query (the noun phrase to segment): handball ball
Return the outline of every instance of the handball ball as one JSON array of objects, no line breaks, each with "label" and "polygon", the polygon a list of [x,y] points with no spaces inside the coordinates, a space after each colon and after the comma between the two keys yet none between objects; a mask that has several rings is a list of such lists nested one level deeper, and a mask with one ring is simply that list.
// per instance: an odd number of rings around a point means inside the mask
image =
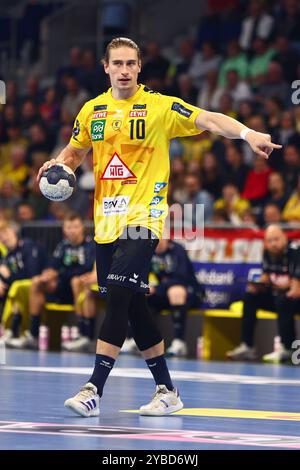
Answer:
[{"label": "handball ball", "polygon": [[74,172],[67,166],[61,163],[51,166],[50,168],[43,172],[40,180],[39,185],[41,192],[46,198],[52,201],[63,201],[69,198],[72,194],[75,186],[76,178]]}]

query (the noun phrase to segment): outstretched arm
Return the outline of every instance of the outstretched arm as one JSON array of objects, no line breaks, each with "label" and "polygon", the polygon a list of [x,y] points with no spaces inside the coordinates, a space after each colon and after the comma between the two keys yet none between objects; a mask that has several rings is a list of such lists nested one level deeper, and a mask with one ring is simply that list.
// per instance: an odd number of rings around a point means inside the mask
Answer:
[{"label": "outstretched arm", "polygon": [[40,169],[37,178],[38,182],[40,180],[42,173],[50,167],[58,163],[62,163],[66,165],[74,171],[79,167],[84,158],[90,149],[91,148],[79,149],[75,148],[69,143],[61,152],[56,159],[52,159],[44,163]]},{"label": "outstretched arm", "polygon": [[198,128],[202,130],[206,130],[221,135],[230,139],[243,139],[247,141],[254,152],[266,158],[268,158],[274,148],[279,149],[283,146],[271,142],[271,136],[268,134],[260,133],[248,128],[238,121],[226,115],[220,113],[205,111],[201,111],[197,117],[195,123]]}]

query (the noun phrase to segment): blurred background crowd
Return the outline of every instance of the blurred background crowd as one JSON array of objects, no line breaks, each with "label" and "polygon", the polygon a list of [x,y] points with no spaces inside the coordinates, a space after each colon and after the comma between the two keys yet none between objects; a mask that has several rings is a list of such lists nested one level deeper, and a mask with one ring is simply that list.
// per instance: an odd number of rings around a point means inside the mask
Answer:
[{"label": "blurred background crowd", "polygon": [[[270,133],[273,141],[283,145],[282,150],[274,152],[268,161],[253,155],[247,143],[218,137],[205,132],[195,137],[172,140],[170,148],[171,172],[169,203],[205,203],[205,222],[216,224],[230,223],[236,226],[247,224],[263,226],[279,222],[295,225],[300,223],[300,106],[296,89],[300,86],[300,3],[296,0],[259,1],[210,0],[194,34],[187,36],[162,49],[155,40],[141,44],[143,52],[143,66],[139,81],[161,93],[178,96],[187,102],[204,109],[220,112],[236,118],[257,131]],[[1,77],[6,83],[6,105],[0,106],[0,213],[21,222],[36,220],[62,220],[67,208],[77,211],[84,219],[93,219],[93,154],[88,155],[77,175],[77,192],[65,203],[50,202],[41,195],[36,180],[36,174],[43,162],[56,156],[69,140],[75,118],[84,102],[105,91],[109,84],[95,50],[82,48],[74,44],[69,53],[69,59],[47,81],[40,74],[30,74],[21,88],[15,76]],[[20,26],[20,41],[30,40],[38,46],[39,34],[39,19],[43,13],[37,1],[29,1],[24,12],[26,26],[31,23],[35,26],[24,31]],[[31,56],[32,66],[39,58],[39,48],[34,47]]]}]

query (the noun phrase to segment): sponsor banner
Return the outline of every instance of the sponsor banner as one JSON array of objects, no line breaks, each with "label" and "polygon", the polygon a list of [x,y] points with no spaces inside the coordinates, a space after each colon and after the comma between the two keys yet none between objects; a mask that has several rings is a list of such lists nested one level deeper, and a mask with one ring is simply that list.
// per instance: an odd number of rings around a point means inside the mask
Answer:
[{"label": "sponsor banner", "polygon": [[[261,267],[263,248],[263,243],[264,231],[253,229],[219,229],[205,228],[204,234],[204,238],[195,239],[190,242],[186,240],[177,240],[187,248],[189,256],[192,260],[198,281],[204,286],[206,293],[206,299],[203,308],[214,308],[227,309],[232,302],[243,299],[245,292],[248,276],[253,276]],[[289,239],[300,240],[300,230],[291,230],[286,232]],[[173,238],[176,240],[176,233]]]}]

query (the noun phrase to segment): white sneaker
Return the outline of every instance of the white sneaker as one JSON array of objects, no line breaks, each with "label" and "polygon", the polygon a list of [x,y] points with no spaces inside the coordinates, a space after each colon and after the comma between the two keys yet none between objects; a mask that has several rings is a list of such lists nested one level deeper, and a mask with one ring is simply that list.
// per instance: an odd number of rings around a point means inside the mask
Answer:
[{"label": "white sneaker", "polygon": [[241,344],[231,351],[226,352],[226,357],[231,360],[241,360],[252,361],[257,360],[257,357],[255,349],[250,347],[245,343],[241,343]]},{"label": "white sneaker", "polygon": [[24,335],[18,338],[12,338],[6,342],[6,346],[9,348],[18,349],[31,349],[38,350],[39,346],[38,345],[38,338],[33,337],[29,330],[24,331]]},{"label": "white sneaker", "polygon": [[84,417],[89,417],[98,416],[100,413],[99,402],[100,404],[100,398],[97,392],[97,387],[93,384],[89,382],[83,386],[78,394],[73,397],[66,400],[64,406],[70,409],[76,413]]},{"label": "white sneaker", "polygon": [[77,339],[69,341],[62,343],[62,349],[73,352],[88,351],[91,343],[88,337],[82,336]]},{"label": "white sneaker", "polygon": [[151,401],[148,405],[141,406],[139,411],[140,415],[151,416],[162,416],[170,414],[180,410],[183,408],[183,404],[180,398],[178,390],[174,389],[173,391],[169,391],[165,385],[158,385]]},{"label": "white sneaker", "polygon": [[134,338],[126,338],[120,351],[122,353],[132,354],[136,354],[138,352],[138,348],[135,342]]},{"label": "white sneaker", "polygon": [[180,357],[185,357],[187,354],[187,347],[186,343],[182,340],[178,339],[174,339],[171,344],[169,348],[167,349],[166,354],[167,356]]},{"label": "white sneaker", "polygon": [[3,330],[3,335],[2,333],[1,339],[4,343],[5,344],[13,338],[13,333],[11,329],[7,329]]},{"label": "white sneaker", "polygon": [[278,350],[268,354],[264,355],[262,359],[264,362],[276,364],[289,361],[291,360],[292,352],[288,350],[286,350],[283,344],[280,344]]}]

